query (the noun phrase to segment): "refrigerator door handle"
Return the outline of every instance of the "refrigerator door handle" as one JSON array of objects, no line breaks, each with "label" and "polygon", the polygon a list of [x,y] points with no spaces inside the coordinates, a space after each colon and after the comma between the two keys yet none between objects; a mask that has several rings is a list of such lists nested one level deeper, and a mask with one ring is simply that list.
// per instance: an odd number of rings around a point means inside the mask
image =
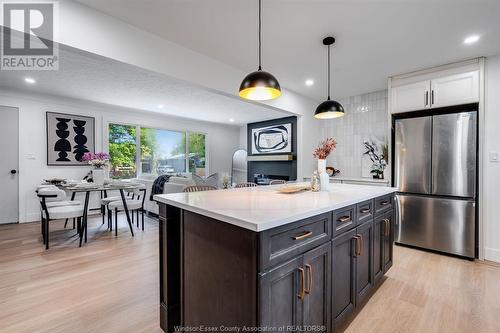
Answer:
[{"label": "refrigerator door handle", "polygon": [[394,221],[395,227],[394,225],[395,233],[395,240],[398,241],[399,241],[400,230],[401,226],[401,207],[399,197],[400,196],[396,195],[394,196],[395,206],[395,216],[396,214]]}]

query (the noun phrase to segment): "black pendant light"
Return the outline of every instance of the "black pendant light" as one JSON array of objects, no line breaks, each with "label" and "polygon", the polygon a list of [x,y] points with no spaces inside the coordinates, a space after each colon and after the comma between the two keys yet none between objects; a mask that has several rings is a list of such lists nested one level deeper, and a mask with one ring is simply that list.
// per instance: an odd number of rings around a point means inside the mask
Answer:
[{"label": "black pendant light", "polygon": [[331,119],[340,117],[344,116],[344,109],[342,105],[337,101],[331,100],[330,95],[330,74],[331,76],[330,69],[330,46],[335,43],[335,37],[327,37],[323,40],[323,44],[328,47],[328,95],[327,100],[321,103],[317,108],[315,112],[314,117],[318,119]]},{"label": "black pendant light", "polygon": [[258,29],[259,33],[258,40],[258,57],[259,65],[258,70],[247,75],[241,83],[239,91],[239,96],[244,99],[261,101],[264,100],[269,100],[277,98],[281,95],[281,91],[279,83],[273,75],[265,71],[262,71],[261,64],[261,0],[259,0],[259,18]]}]

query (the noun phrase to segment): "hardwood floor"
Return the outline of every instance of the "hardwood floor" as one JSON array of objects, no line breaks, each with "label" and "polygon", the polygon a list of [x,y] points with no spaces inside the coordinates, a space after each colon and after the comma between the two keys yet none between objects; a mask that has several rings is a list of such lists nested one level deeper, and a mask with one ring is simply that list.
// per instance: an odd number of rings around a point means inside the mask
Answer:
[{"label": "hardwood floor", "polygon": [[162,332],[159,327],[158,246],[158,224],[153,220],[147,219],[144,232],[134,227],[135,237],[131,237],[126,221],[122,216],[117,237],[110,233],[97,217],[89,221],[88,243],[78,249],[77,237],[70,237],[76,232],[71,229],[63,229],[63,222],[51,222],[51,247],[47,252],[42,246],[40,234],[40,225],[36,223],[0,226],[0,332],[150,332]]},{"label": "hardwood floor", "polygon": [[[132,238],[125,221],[122,216],[118,238],[106,231],[99,218],[92,219],[89,225],[89,239],[87,244],[79,249],[72,229],[63,230],[63,222],[55,222],[51,227],[51,248],[46,252],[41,244],[39,223],[0,226],[0,332],[121,332],[160,332],[158,309],[158,237],[157,222],[147,218],[145,232],[135,229],[136,237]],[[397,246],[395,250],[395,264],[388,273],[386,280],[344,332],[454,332],[500,332],[500,267],[476,262],[470,262]]]},{"label": "hardwood floor", "polygon": [[395,245],[394,258],[394,266],[390,269],[384,282],[345,331],[349,333],[360,332],[422,332],[479,333],[500,332],[500,267],[479,262],[472,262],[416,250]]}]

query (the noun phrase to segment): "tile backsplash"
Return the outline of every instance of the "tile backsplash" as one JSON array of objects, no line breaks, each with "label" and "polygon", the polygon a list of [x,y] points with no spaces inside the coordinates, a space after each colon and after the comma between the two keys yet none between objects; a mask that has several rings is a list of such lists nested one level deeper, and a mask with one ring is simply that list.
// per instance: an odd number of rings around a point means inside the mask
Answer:
[{"label": "tile backsplash", "polygon": [[345,116],[335,119],[324,121],[321,128],[323,138],[329,137],[333,137],[338,141],[337,149],[328,157],[327,164],[341,171],[339,176],[352,177],[357,177],[370,176],[369,171],[371,163],[367,157],[362,157],[365,150],[363,143],[365,139],[378,142],[380,146],[387,141],[388,117],[388,91],[384,90],[365,94],[343,98],[338,100],[343,106],[345,110]]}]

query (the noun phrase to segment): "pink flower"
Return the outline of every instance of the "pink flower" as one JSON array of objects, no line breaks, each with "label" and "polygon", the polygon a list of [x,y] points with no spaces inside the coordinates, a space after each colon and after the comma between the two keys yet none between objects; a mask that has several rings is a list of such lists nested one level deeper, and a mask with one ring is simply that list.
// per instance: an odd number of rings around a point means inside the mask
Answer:
[{"label": "pink flower", "polygon": [[314,149],[313,153],[313,157],[319,159],[326,159],[329,155],[336,147],[337,143],[335,139],[333,138],[328,138],[320,142],[317,148]]}]

